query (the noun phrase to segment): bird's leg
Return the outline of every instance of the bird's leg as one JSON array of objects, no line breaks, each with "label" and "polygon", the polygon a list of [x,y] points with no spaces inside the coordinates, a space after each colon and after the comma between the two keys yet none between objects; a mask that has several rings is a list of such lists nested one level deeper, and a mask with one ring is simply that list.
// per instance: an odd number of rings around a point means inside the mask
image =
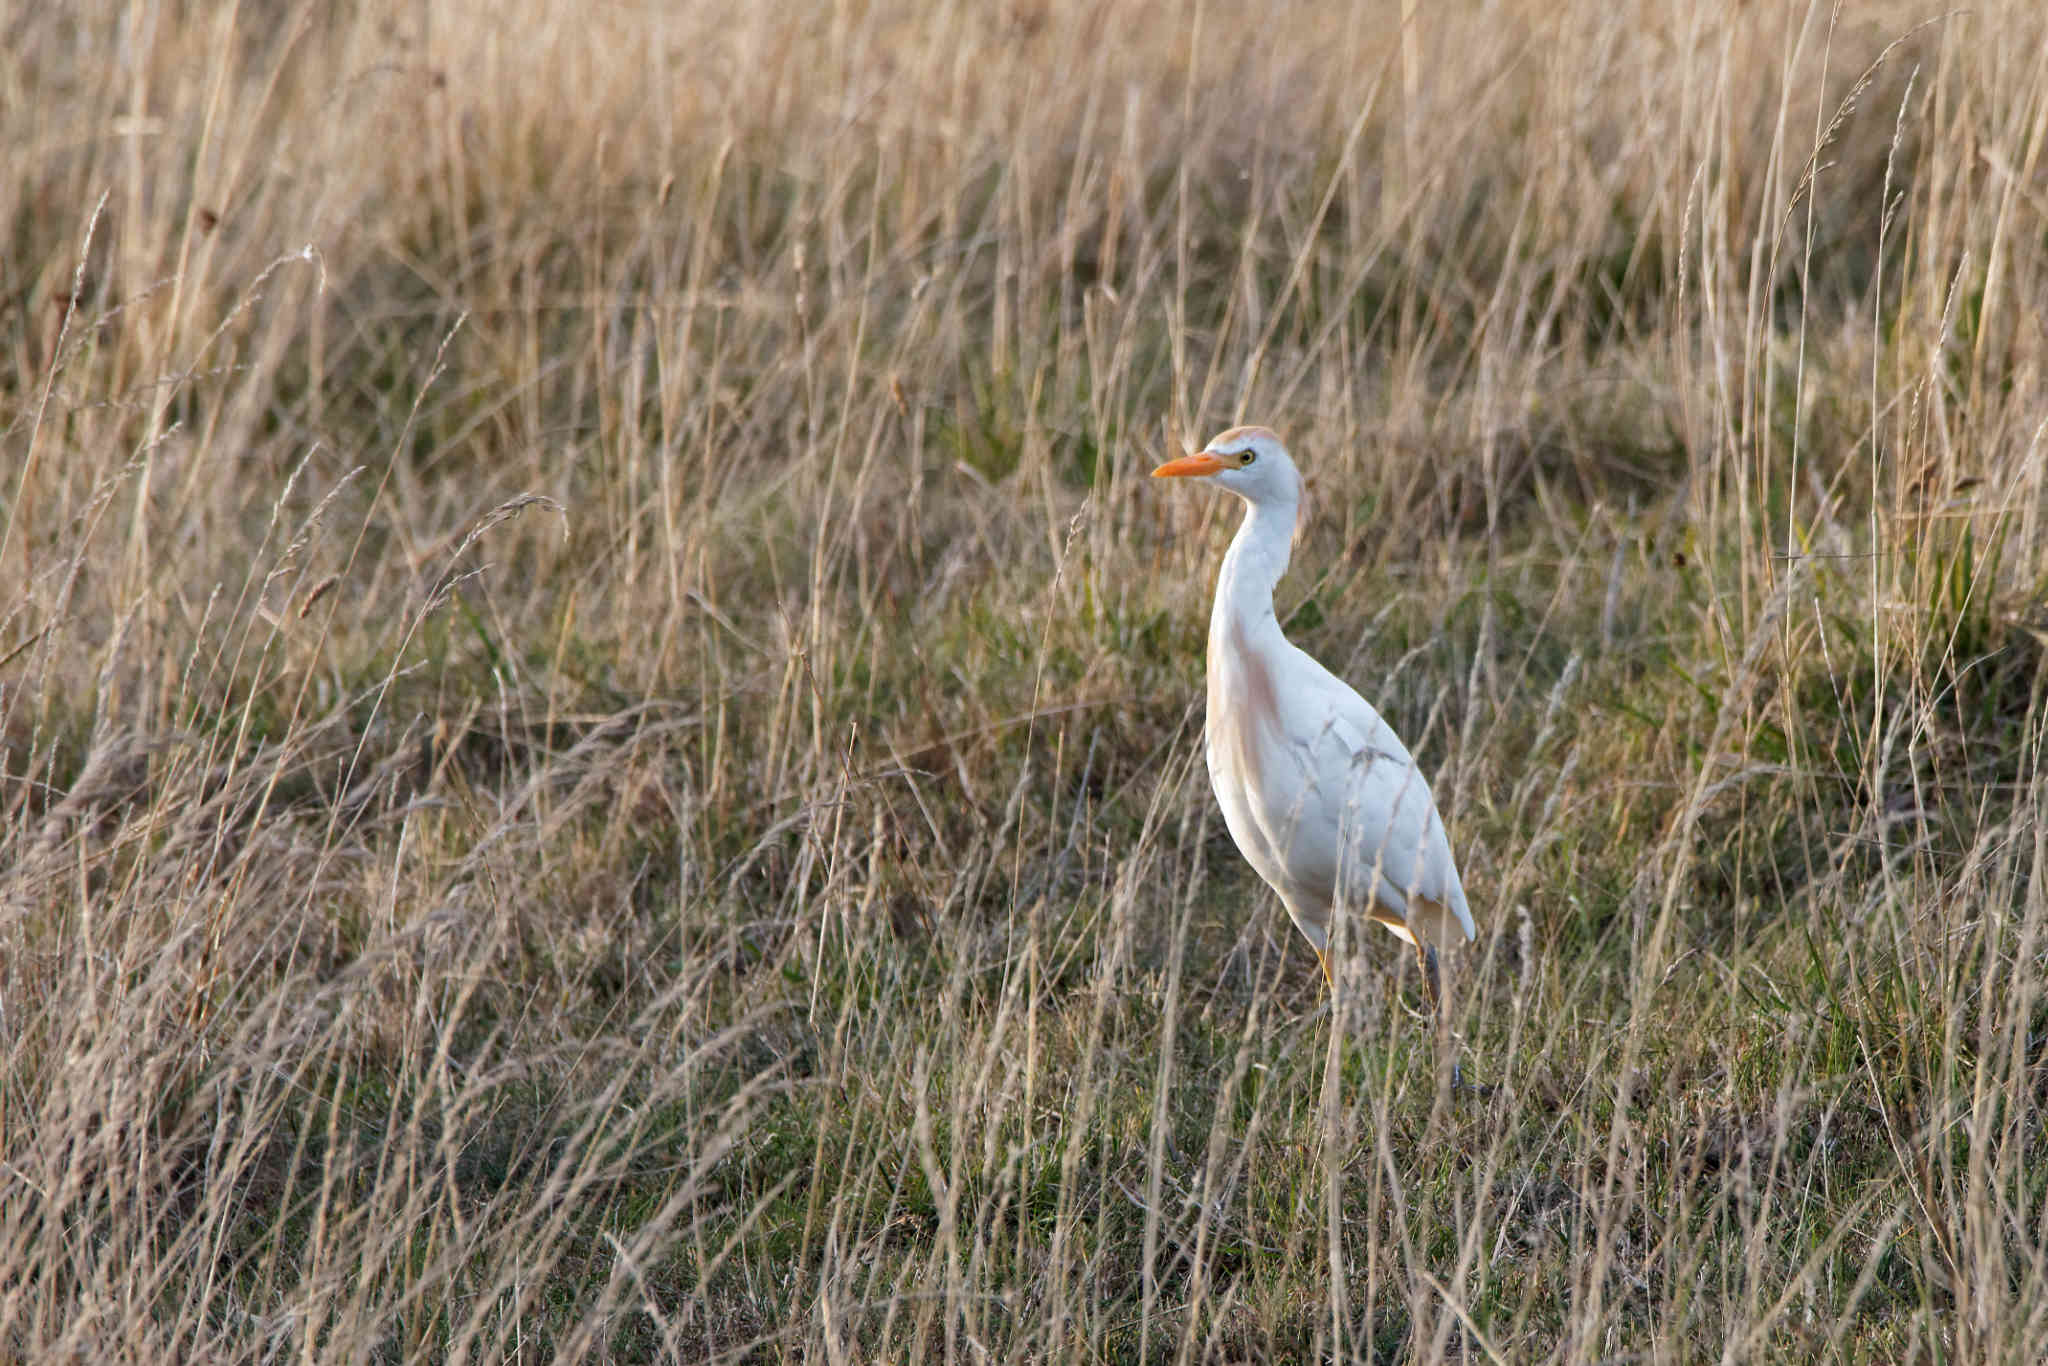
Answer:
[{"label": "bird's leg", "polygon": [[[1416,944],[1417,958],[1421,970],[1424,992],[1429,1004],[1432,1028],[1440,1049],[1450,1046],[1448,1013],[1443,997],[1438,958],[1435,948],[1418,940]],[[1453,1060],[1451,1083],[1453,1092],[1463,1089],[1461,1066]]]},{"label": "bird's leg", "polygon": [[1315,951],[1329,990],[1334,996],[1334,983],[1326,951],[1317,948]]},{"label": "bird's leg", "polygon": [[1438,961],[1435,949],[1418,938],[1415,943],[1416,954],[1422,978],[1423,990],[1432,1018],[1440,1014],[1441,999]]}]

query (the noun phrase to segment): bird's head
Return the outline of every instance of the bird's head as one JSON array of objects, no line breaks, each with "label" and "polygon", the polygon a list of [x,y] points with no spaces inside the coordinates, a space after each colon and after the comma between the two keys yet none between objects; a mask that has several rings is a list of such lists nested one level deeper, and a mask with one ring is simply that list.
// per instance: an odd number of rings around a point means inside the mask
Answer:
[{"label": "bird's head", "polygon": [[1254,504],[1299,504],[1302,488],[1300,474],[1277,435],[1263,426],[1234,427],[1212,438],[1201,451],[1168,462],[1153,470],[1153,477],[1195,477],[1223,488]]}]

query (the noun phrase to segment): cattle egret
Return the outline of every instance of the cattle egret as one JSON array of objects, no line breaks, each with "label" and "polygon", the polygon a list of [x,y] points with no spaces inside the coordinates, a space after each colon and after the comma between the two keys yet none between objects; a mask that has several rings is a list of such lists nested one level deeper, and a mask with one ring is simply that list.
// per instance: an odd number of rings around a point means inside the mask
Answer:
[{"label": "cattle egret", "polygon": [[1288,567],[1302,486],[1297,468],[1275,433],[1249,425],[1224,431],[1199,452],[1159,465],[1153,476],[1198,478],[1238,496],[1248,507],[1218,574],[1207,644],[1207,766],[1229,833],[1252,868],[1275,890],[1329,977],[1327,950],[1334,916],[1362,912],[1414,947],[1432,1009],[1438,1006],[1436,946],[1472,939],[1475,929],[1443,824],[1426,780],[1396,733],[1358,693],[1285,638],[1274,611],[1273,590]]}]

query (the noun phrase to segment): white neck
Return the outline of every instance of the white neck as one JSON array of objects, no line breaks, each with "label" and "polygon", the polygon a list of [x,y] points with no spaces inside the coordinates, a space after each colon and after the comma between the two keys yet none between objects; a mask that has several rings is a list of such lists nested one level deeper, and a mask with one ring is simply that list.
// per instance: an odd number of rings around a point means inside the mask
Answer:
[{"label": "white neck", "polygon": [[1273,590],[1288,567],[1298,505],[1293,501],[1251,503],[1225,557],[1219,574],[1212,612],[1210,640],[1212,650],[1223,640],[1238,632],[1247,641],[1268,632],[1280,635],[1273,604]]}]

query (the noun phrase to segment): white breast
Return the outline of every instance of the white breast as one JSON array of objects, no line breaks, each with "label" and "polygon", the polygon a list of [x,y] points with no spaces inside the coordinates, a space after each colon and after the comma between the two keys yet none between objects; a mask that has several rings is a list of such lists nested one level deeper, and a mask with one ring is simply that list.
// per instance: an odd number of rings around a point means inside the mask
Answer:
[{"label": "white breast", "polygon": [[1471,922],[1444,829],[1427,782],[1398,736],[1361,697],[1278,634],[1277,626],[1254,640],[1236,623],[1228,623],[1221,639],[1213,640],[1209,664],[1210,712],[1207,754],[1212,783],[1231,834],[1257,873],[1278,892],[1298,927],[1320,949],[1326,945],[1329,917],[1338,907],[1382,922],[1406,939],[1412,916],[1426,911],[1430,924],[1418,927],[1433,941],[1447,933],[1469,938]]}]

